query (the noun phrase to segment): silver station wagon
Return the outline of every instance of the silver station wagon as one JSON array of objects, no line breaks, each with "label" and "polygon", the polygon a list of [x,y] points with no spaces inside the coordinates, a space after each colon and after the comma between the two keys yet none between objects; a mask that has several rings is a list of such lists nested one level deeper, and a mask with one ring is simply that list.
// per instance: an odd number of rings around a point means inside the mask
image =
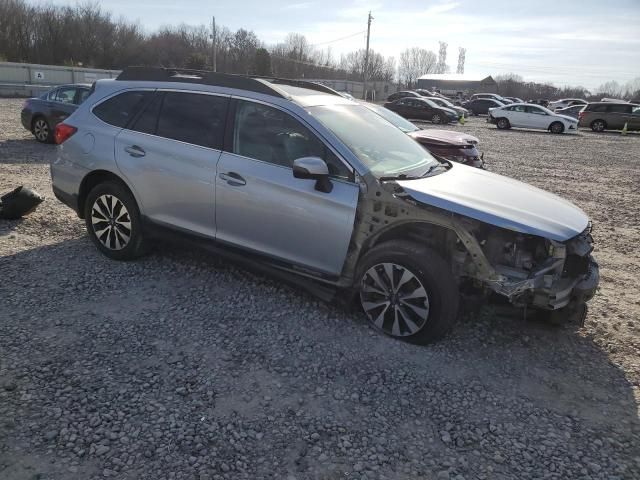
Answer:
[{"label": "silver station wagon", "polygon": [[219,254],[292,280],[329,300],[362,307],[372,325],[384,333],[410,342],[425,343],[441,337],[456,320],[462,291],[486,295],[495,291],[515,305],[551,312],[559,319],[584,318],[586,302],[594,295],[599,277],[587,216],[576,206],[550,193],[486,171],[435,159],[420,145],[379,115],[323,86],[307,82],[160,68],[136,67],[125,69],[117,79],[97,81],[88,99],[54,131],[59,153],[51,168],[54,194],[85,220],[88,233],[100,252],[116,260],[131,260],[144,253],[151,240],[162,234],[194,241]]}]

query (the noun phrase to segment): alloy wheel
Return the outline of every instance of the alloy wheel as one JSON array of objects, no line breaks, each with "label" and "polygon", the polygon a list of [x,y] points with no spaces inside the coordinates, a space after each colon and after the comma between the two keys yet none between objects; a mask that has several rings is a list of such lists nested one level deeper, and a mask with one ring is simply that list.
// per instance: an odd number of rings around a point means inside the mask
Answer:
[{"label": "alloy wheel", "polygon": [[561,133],[564,129],[564,128],[561,124],[557,123],[554,123],[551,127],[552,134],[553,133],[557,134]]},{"label": "alloy wheel", "polygon": [[441,123],[441,119],[439,115],[437,114],[436,114],[432,116],[432,123],[437,124]]},{"label": "alloy wheel", "polygon": [[33,133],[37,140],[44,142],[48,139],[49,133],[49,127],[47,123],[44,119],[38,119],[34,124],[34,129]]},{"label": "alloy wheel", "polygon": [[361,304],[371,323],[386,333],[395,336],[407,336],[415,334],[423,328],[429,317],[429,298],[425,288],[416,275],[405,267],[394,263],[380,263],[369,268],[363,276],[360,289]]},{"label": "alloy wheel", "polygon": [[118,198],[113,195],[106,194],[98,197],[93,204],[91,212],[91,222],[95,236],[100,241],[102,245],[111,250],[121,250],[126,247],[130,240],[132,232],[131,219],[128,211],[123,203]]}]

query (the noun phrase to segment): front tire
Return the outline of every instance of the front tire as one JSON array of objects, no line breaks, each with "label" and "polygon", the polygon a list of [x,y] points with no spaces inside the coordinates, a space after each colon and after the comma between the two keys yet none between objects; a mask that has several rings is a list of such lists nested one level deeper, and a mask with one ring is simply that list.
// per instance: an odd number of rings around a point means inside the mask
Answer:
[{"label": "front tire", "polygon": [[101,252],[108,257],[117,260],[132,260],[144,254],[144,245],[140,215],[136,201],[128,189],[119,182],[109,181],[97,185],[91,190],[86,199],[84,212],[87,231],[92,241]]},{"label": "front tire", "polygon": [[44,143],[53,143],[53,131],[44,117],[40,116],[34,119],[32,126],[32,132],[37,141]]},{"label": "front tire", "polygon": [[560,122],[555,122],[550,125],[549,129],[551,133],[558,134],[562,134],[564,131],[564,125]]},{"label": "front tire", "polygon": [[599,119],[593,121],[590,126],[591,126],[592,131],[597,132],[603,132],[606,128],[606,124],[603,120],[599,120]]},{"label": "front tire", "polygon": [[458,286],[447,263],[434,251],[429,248],[407,241],[395,241],[381,244],[368,251],[361,261],[358,270],[360,302],[369,321],[374,328],[392,337],[412,343],[425,344],[441,338],[454,324],[457,316],[459,300]]},{"label": "front tire", "polygon": [[498,129],[500,129],[505,130],[510,128],[510,122],[505,118],[499,118],[497,121],[496,125]]},{"label": "front tire", "polygon": [[432,115],[431,120],[433,124],[439,124],[443,123],[440,115],[436,113]]}]

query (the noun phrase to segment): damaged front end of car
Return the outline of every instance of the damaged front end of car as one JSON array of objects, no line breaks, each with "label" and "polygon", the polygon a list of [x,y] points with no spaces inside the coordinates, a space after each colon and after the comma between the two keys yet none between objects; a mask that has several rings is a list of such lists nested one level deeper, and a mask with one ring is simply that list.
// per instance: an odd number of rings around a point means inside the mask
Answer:
[{"label": "damaged front end of car", "polygon": [[[464,222],[478,224],[470,233],[479,245],[492,270],[488,275],[478,270],[472,256],[458,256],[461,276],[469,278],[484,289],[494,292],[508,299],[514,306],[551,311],[563,311],[567,320],[571,317],[570,313],[583,311],[583,305],[594,296],[599,280],[599,266],[591,255],[593,248],[593,240],[591,234],[591,224],[580,234],[564,242],[547,239],[537,236],[514,232],[479,222]],[[583,318],[577,320],[582,322]]]}]

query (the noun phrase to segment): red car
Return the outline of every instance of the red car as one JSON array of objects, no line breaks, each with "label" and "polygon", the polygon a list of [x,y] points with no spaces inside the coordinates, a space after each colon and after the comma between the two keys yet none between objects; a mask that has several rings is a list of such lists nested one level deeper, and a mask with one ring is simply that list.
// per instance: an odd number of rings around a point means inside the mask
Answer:
[{"label": "red car", "polygon": [[366,102],[360,102],[365,106],[382,117],[413,138],[432,154],[447,160],[479,168],[484,168],[483,154],[478,151],[477,146],[479,142],[478,138],[464,133],[448,130],[421,129],[407,120],[382,106]]}]

